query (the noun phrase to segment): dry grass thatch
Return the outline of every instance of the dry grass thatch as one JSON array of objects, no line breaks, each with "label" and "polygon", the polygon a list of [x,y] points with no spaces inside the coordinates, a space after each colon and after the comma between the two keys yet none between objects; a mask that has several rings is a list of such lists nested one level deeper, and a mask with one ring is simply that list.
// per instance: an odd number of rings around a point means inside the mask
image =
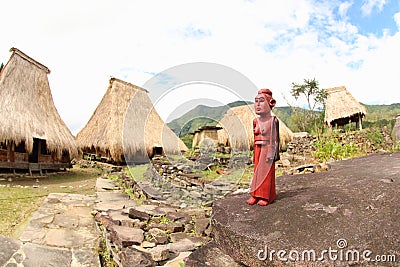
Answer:
[{"label": "dry grass thatch", "polygon": [[328,125],[332,125],[336,124],[341,125],[346,124],[350,121],[358,121],[358,116],[364,117],[367,113],[365,107],[358,102],[356,100],[344,86],[339,86],[341,87],[337,87],[326,89],[327,97],[326,103],[325,118],[325,123]]},{"label": "dry grass thatch", "polygon": [[400,143],[400,115],[399,113],[396,117],[396,120],[392,133],[393,136],[395,141],[399,141]]},{"label": "dry grass thatch", "polygon": [[[253,119],[257,116],[254,111],[254,105],[243,105],[245,106],[240,106],[229,109],[227,113],[221,120],[218,125],[219,126],[223,127],[223,129],[218,131],[218,139],[219,143],[222,143],[230,146],[238,150],[245,150],[253,147],[254,142],[253,125]],[[286,149],[286,145],[292,140],[293,134],[291,130],[287,127],[285,123],[280,120],[279,119],[280,142],[280,150]]]},{"label": "dry grass thatch", "polygon": [[71,157],[77,156],[78,152],[74,138],[70,131],[59,115],[53,101],[51,92],[47,77],[50,72],[48,68],[28,56],[16,48],[11,48],[12,55],[9,60],[0,73],[0,138],[3,141],[13,141],[18,144],[24,141],[28,152],[32,152],[33,146],[33,138],[45,139],[49,150],[56,153],[59,158],[63,151],[68,151]]},{"label": "dry grass thatch", "polygon": [[164,153],[179,153],[188,149],[185,145],[162,120],[154,108],[146,90],[137,86],[116,78],[110,78],[109,85],[107,91],[85,127],[78,133],[76,139],[79,146],[84,152],[93,148],[97,151],[111,157],[114,161],[121,161],[144,162],[152,153],[153,147],[163,147]]}]

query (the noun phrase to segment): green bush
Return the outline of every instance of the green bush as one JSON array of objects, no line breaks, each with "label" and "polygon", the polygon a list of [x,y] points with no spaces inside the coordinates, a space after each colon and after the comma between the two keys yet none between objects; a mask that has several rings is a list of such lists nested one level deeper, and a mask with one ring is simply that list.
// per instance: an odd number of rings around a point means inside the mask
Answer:
[{"label": "green bush", "polygon": [[354,157],[360,155],[358,148],[353,142],[345,143],[341,143],[338,138],[335,134],[328,134],[319,138],[314,144],[316,149],[315,156],[318,160],[326,161],[330,159],[339,160]]},{"label": "green bush", "polygon": [[382,133],[378,130],[371,130],[366,132],[367,134],[368,139],[370,139],[373,143],[378,144],[382,144],[384,139],[384,137]]}]

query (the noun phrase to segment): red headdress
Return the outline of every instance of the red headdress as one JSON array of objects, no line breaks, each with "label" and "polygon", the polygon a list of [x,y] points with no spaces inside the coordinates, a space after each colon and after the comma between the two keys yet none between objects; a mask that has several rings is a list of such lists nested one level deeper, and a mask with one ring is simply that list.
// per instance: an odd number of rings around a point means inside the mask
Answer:
[{"label": "red headdress", "polygon": [[267,101],[268,102],[271,109],[276,105],[276,101],[277,100],[273,99],[271,90],[269,89],[260,89],[259,91],[258,89],[258,94],[263,94],[265,97]]}]

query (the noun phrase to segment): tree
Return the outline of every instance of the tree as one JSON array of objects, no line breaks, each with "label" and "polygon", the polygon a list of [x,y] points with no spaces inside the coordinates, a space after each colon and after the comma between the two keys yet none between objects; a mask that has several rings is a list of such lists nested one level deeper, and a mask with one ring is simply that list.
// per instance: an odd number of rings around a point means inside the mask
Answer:
[{"label": "tree", "polygon": [[[308,105],[308,109],[302,109],[303,116],[301,123],[299,120],[299,127],[304,131],[308,131],[312,130],[317,133],[319,127],[318,126],[323,124],[323,120],[321,114],[325,109],[326,93],[324,89],[320,89],[318,82],[315,78],[312,79],[304,79],[304,84],[299,84],[292,82],[292,88],[291,93],[293,97],[297,100],[302,96],[304,96],[306,100]],[[300,109],[294,109],[295,113],[299,113]]]}]

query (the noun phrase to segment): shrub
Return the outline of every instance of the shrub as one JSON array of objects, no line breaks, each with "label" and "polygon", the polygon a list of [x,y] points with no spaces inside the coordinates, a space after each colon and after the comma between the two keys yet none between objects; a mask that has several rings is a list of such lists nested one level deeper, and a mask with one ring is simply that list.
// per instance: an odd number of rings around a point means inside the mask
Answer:
[{"label": "shrub", "polygon": [[342,159],[354,157],[360,155],[357,145],[352,142],[347,143],[343,143],[339,141],[338,134],[330,133],[320,137],[314,144],[316,149],[315,156],[318,160],[326,161],[330,159],[340,160]]}]

